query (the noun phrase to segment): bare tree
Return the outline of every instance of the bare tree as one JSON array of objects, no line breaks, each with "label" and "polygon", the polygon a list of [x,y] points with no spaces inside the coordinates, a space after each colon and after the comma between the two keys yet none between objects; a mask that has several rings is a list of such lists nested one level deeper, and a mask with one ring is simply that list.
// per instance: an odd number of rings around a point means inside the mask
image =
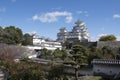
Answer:
[{"label": "bare tree", "polygon": [[26,50],[25,48],[18,46],[13,45],[9,45],[1,43],[0,46],[0,59],[12,59],[10,60],[17,58],[18,58],[23,55]]}]

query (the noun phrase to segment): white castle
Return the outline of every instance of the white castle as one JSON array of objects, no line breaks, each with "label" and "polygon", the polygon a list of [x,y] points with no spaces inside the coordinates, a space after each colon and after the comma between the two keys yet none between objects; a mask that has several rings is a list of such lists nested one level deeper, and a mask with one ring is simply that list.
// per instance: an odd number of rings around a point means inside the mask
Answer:
[{"label": "white castle", "polygon": [[69,32],[65,29],[67,28],[61,28],[59,33],[57,33],[57,41],[63,43],[67,40],[73,41],[71,43],[74,41],[76,41],[76,40],[80,42],[89,42],[90,41],[90,37],[86,27],[85,23],[79,20],[76,20],[78,21],[74,23],[77,25],[74,26],[71,32]]}]

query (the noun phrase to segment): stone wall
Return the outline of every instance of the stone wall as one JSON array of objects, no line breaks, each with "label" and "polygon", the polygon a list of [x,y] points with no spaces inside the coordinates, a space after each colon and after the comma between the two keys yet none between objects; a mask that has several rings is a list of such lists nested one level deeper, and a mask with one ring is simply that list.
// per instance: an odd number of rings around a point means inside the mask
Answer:
[{"label": "stone wall", "polygon": [[98,42],[97,43],[97,48],[101,48],[100,49],[104,47],[105,46],[106,46],[110,48],[115,52],[118,53],[120,49],[120,41],[100,41]]},{"label": "stone wall", "polygon": [[107,46],[111,48],[120,48],[120,41],[100,41],[98,42],[97,43],[97,48],[101,48],[105,46]]}]

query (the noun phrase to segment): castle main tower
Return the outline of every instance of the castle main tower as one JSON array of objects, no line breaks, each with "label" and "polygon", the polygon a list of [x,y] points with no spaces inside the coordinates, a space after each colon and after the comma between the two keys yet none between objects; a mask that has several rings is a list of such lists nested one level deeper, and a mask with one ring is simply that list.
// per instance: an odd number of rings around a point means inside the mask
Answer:
[{"label": "castle main tower", "polygon": [[89,42],[90,40],[90,36],[87,30],[85,23],[83,21],[77,20],[75,23],[75,25],[72,30],[71,32],[67,32],[66,28],[61,28],[59,33],[57,35],[57,41],[62,42],[60,43],[64,43],[67,39],[70,43],[76,42],[74,41],[81,42]]}]

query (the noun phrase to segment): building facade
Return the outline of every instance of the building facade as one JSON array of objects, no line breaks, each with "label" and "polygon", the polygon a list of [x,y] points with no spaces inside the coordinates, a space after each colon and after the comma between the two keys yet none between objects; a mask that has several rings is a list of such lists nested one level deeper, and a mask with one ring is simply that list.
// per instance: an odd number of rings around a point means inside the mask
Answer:
[{"label": "building facade", "polygon": [[39,37],[36,33],[33,37],[33,47],[31,48],[36,49],[34,48],[38,49],[42,49],[45,48],[49,50],[53,50],[58,49],[56,48],[62,49],[61,43],[60,42],[52,41],[46,41],[45,39],[39,38]]},{"label": "building facade", "polygon": [[61,28],[59,33],[57,33],[57,41],[63,43],[65,43],[66,39],[67,40],[71,43],[76,42],[74,41],[85,42],[89,42],[90,41],[90,37],[86,27],[85,23],[79,20],[78,19],[75,23],[75,25],[72,30],[73,31],[69,32],[65,29],[67,28]]}]

